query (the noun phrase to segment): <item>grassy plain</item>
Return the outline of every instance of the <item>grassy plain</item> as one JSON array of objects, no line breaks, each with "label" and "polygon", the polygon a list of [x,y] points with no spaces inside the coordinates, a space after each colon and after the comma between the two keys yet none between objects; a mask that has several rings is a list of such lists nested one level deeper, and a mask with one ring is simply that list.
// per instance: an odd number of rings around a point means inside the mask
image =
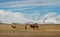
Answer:
[{"label": "grassy plain", "polygon": [[7,24],[0,24],[0,37],[60,37],[60,24],[41,24],[39,25],[39,29],[37,31],[36,29],[34,30],[31,28],[30,28],[29,24],[27,30],[25,30],[25,25],[19,25],[17,24],[15,29],[12,28],[10,24],[9,25]]}]

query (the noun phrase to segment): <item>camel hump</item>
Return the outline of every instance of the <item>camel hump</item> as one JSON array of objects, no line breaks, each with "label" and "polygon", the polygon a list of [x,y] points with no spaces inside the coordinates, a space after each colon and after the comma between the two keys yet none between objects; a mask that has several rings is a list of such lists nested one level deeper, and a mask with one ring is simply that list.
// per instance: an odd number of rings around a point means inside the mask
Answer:
[{"label": "camel hump", "polygon": [[35,22],[35,26],[38,26],[37,22],[36,24]]},{"label": "camel hump", "polygon": [[16,28],[16,25],[12,25],[12,28]]}]

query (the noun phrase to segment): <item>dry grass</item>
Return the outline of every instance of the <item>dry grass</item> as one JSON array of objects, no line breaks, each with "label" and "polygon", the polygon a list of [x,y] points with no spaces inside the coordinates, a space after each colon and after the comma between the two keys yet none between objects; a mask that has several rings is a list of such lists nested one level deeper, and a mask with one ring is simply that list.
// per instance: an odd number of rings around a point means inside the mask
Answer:
[{"label": "dry grass", "polygon": [[14,29],[10,26],[12,25],[3,24],[5,25],[1,24],[0,25],[0,37],[60,37],[60,25],[59,24],[55,25],[57,24],[53,25],[52,24],[50,25],[45,24],[47,25],[39,25],[39,29],[37,30],[35,29],[34,31],[33,29],[29,27],[29,26],[28,24],[28,28],[29,29],[25,30],[24,25],[16,25],[16,28]]}]

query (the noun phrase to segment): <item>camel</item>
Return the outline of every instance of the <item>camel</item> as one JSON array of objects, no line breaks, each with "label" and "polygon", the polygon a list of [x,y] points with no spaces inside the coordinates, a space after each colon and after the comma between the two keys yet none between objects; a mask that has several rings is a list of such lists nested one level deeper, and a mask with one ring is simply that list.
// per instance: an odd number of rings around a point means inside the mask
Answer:
[{"label": "camel", "polygon": [[36,27],[38,29],[39,28],[37,23],[33,24],[30,24],[30,27],[33,28],[33,31]]},{"label": "camel", "polygon": [[15,30],[16,26],[17,25],[12,25],[12,29],[13,27]]}]

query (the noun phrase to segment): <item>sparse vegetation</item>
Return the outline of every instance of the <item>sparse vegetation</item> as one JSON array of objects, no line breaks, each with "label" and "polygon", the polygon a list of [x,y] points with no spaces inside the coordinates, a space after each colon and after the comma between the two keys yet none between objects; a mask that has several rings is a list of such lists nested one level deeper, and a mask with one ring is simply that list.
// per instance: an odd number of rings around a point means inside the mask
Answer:
[{"label": "sparse vegetation", "polygon": [[39,29],[37,31],[36,29],[34,30],[31,28],[30,28],[29,24],[28,27],[25,31],[25,25],[16,25],[16,28],[14,29],[11,27],[12,26],[7,24],[3,25],[5,24],[0,24],[0,37],[60,37],[60,24],[53,24],[55,25],[51,24],[47,24],[43,25],[41,24],[39,25]]}]

